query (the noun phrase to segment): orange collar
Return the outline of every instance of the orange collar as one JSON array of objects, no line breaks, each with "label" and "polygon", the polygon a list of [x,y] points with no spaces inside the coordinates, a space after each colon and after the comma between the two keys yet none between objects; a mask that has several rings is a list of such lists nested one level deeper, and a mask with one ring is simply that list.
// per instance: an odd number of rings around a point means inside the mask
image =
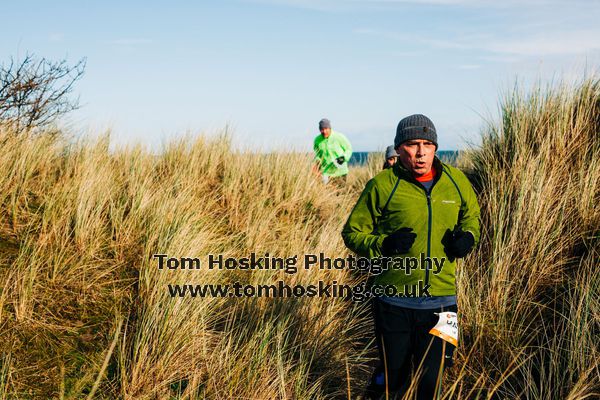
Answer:
[{"label": "orange collar", "polygon": [[415,176],[415,179],[419,182],[425,182],[430,181],[434,179],[436,175],[436,172],[433,166],[432,166],[431,170],[426,174],[419,176]]}]

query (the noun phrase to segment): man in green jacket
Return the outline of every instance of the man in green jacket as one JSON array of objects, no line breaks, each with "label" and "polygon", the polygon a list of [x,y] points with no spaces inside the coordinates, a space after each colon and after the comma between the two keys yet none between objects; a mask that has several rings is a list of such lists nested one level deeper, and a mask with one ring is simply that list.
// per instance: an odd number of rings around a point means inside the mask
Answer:
[{"label": "man in green jacket", "polygon": [[327,119],[322,119],[319,123],[320,134],[315,138],[313,147],[315,154],[315,169],[319,171],[325,183],[331,180],[340,183],[345,182],[348,172],[348,162],[352,154],[352,148],[350,143],[346,137],[341,133],[332,130],[330,121]]},{"label": "man in green jacket", "polygon": [[455,276],[457,259],[465,257],[479,241],[480,234],[479,223],[480,210],[474,190],[465,175],[457,169],[441,162],[435,155],[438,146],[436,129],[431,120],[424,115],[416,114],[402,119],[398,124],[394,144],[399,160],[394,166],[379,173],[367,183],[343,229],[342,234],[346,246],[361,256],[383,260],[389,258],[386,269],[375,277],[372,287],[390,285],[395,289],[393,295],[381,296],[374,292],[373,313],[381,366],[375,372],[367,389],[367,396],[377,398],[387,391],[404,393],[409,383],[412,368],[417,369],[421,363],[420,379],[417,389],[418,399],[433,399],[440,388],[443,366],[451,366],[454,344],[446,344],[441,338],[429,333],[440,317],[437,313],[457,312]]}]

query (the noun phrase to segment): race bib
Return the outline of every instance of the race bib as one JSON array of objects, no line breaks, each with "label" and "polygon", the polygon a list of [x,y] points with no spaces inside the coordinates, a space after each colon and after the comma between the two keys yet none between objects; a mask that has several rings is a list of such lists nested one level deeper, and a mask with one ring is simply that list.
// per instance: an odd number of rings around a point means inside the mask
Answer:
[{"label": "race bib", "polygon": [[457,313],[453,312],[443,312],[439,313],[434,313],[440,317],[437,323],[429,332],[429,333],[438,337],[456,346],[457,346],[458,342],[458,328]]}]

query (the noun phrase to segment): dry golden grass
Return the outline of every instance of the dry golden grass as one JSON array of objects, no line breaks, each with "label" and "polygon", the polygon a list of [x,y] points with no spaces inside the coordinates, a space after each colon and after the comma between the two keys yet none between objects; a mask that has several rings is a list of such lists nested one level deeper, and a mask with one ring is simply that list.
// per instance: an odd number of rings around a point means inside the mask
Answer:
[{"label": "dry golden grass", "polygon": [[[505,96],[501,104],[502,122],[485,127],[482,147],[467,154],[463,162],[479,188],[483,233],[480,249],[467,259],[458,283],[460,289],[459,308],[463,310],[462,329],[465,344],[462,363],[485,395],[507,398],[556,399],[594,398],[600,394],[600,273],[600,206],[600,81],[588,80],[575,87],[539,88],[530,93],[516,91]],[[464,394],[470,384],[458,376],[456,388]]]},{"label": "dry golden grass", "polygon": [[[366,181],[379,170],[384,160],[371,156],[366,166],[353,169],[348,186],[340,191],[324,186],[310,173],[311,156],[294,153],[257,154],[232,150],[229,136],[186,138],[172,142],[156,157],[140,145],[109,151],[109,136],[75,141],[56,134],[19,135],[0,127],[0,262],[0,398],[247,399],[315,399],[356,397],[364,386],[374,354],[367,304],[327,298],[280,299],[170,298],[166,284],[231,282],[270,283],[283,278],[289,285],[314,283],[319,280],[355,283],[362,278],[345,271],[225,271],[158,270],[153,253],[204,258],[209,253],[240,257],[251,253],[289,256],[323,252],[331,257],[348,255],[340,236],[341,227]],[[502,99],[502,122],[485,126],[483,145],[458,161],[476,183],[482,209],[482,246],[462,264],[458,282],[462,340],[456,366],[449,371],[444,387],[444,398],[484,398],[575,399],[592,398],[600,393],[600,279],[599,275],[600,195],[600,85],[590,79],[573,88],[549,88],[528,94],[516,92]]]}]

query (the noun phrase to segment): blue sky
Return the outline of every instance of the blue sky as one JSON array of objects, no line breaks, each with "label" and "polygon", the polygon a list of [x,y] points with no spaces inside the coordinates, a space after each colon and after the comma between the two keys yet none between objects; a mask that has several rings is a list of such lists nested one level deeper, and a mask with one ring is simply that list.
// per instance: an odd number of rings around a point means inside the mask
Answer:
[{"label": "blue sky", "polygon": [[330,118],[333,128],[348,135],[356,151],[378,150],[392,143],[396,125],[403,116],[420,112],[432,118],[438,130],[440,149],[459,149],[477,138],[484,118],[494,118],[500,93],[513,85],[517,78],[527,85],[537,79],[582,79],[584,67],[593,72],[600,63],[600,1],[510,0],[257,0],[189,1],[52,1],[8,2],[2,5],[0,63],[29,52],[53,59],[65,58],[72,63],[87,56],[86,74],[76,87],[83,107],[70,115],[69,126],[78,132],[96,134],[110,128],[115,145],[141,141],[156,149],[169,138],[186,134],[212,134],[228,125],[233,130],[236,145],[245,148],[310,150],[320,117]]}]

